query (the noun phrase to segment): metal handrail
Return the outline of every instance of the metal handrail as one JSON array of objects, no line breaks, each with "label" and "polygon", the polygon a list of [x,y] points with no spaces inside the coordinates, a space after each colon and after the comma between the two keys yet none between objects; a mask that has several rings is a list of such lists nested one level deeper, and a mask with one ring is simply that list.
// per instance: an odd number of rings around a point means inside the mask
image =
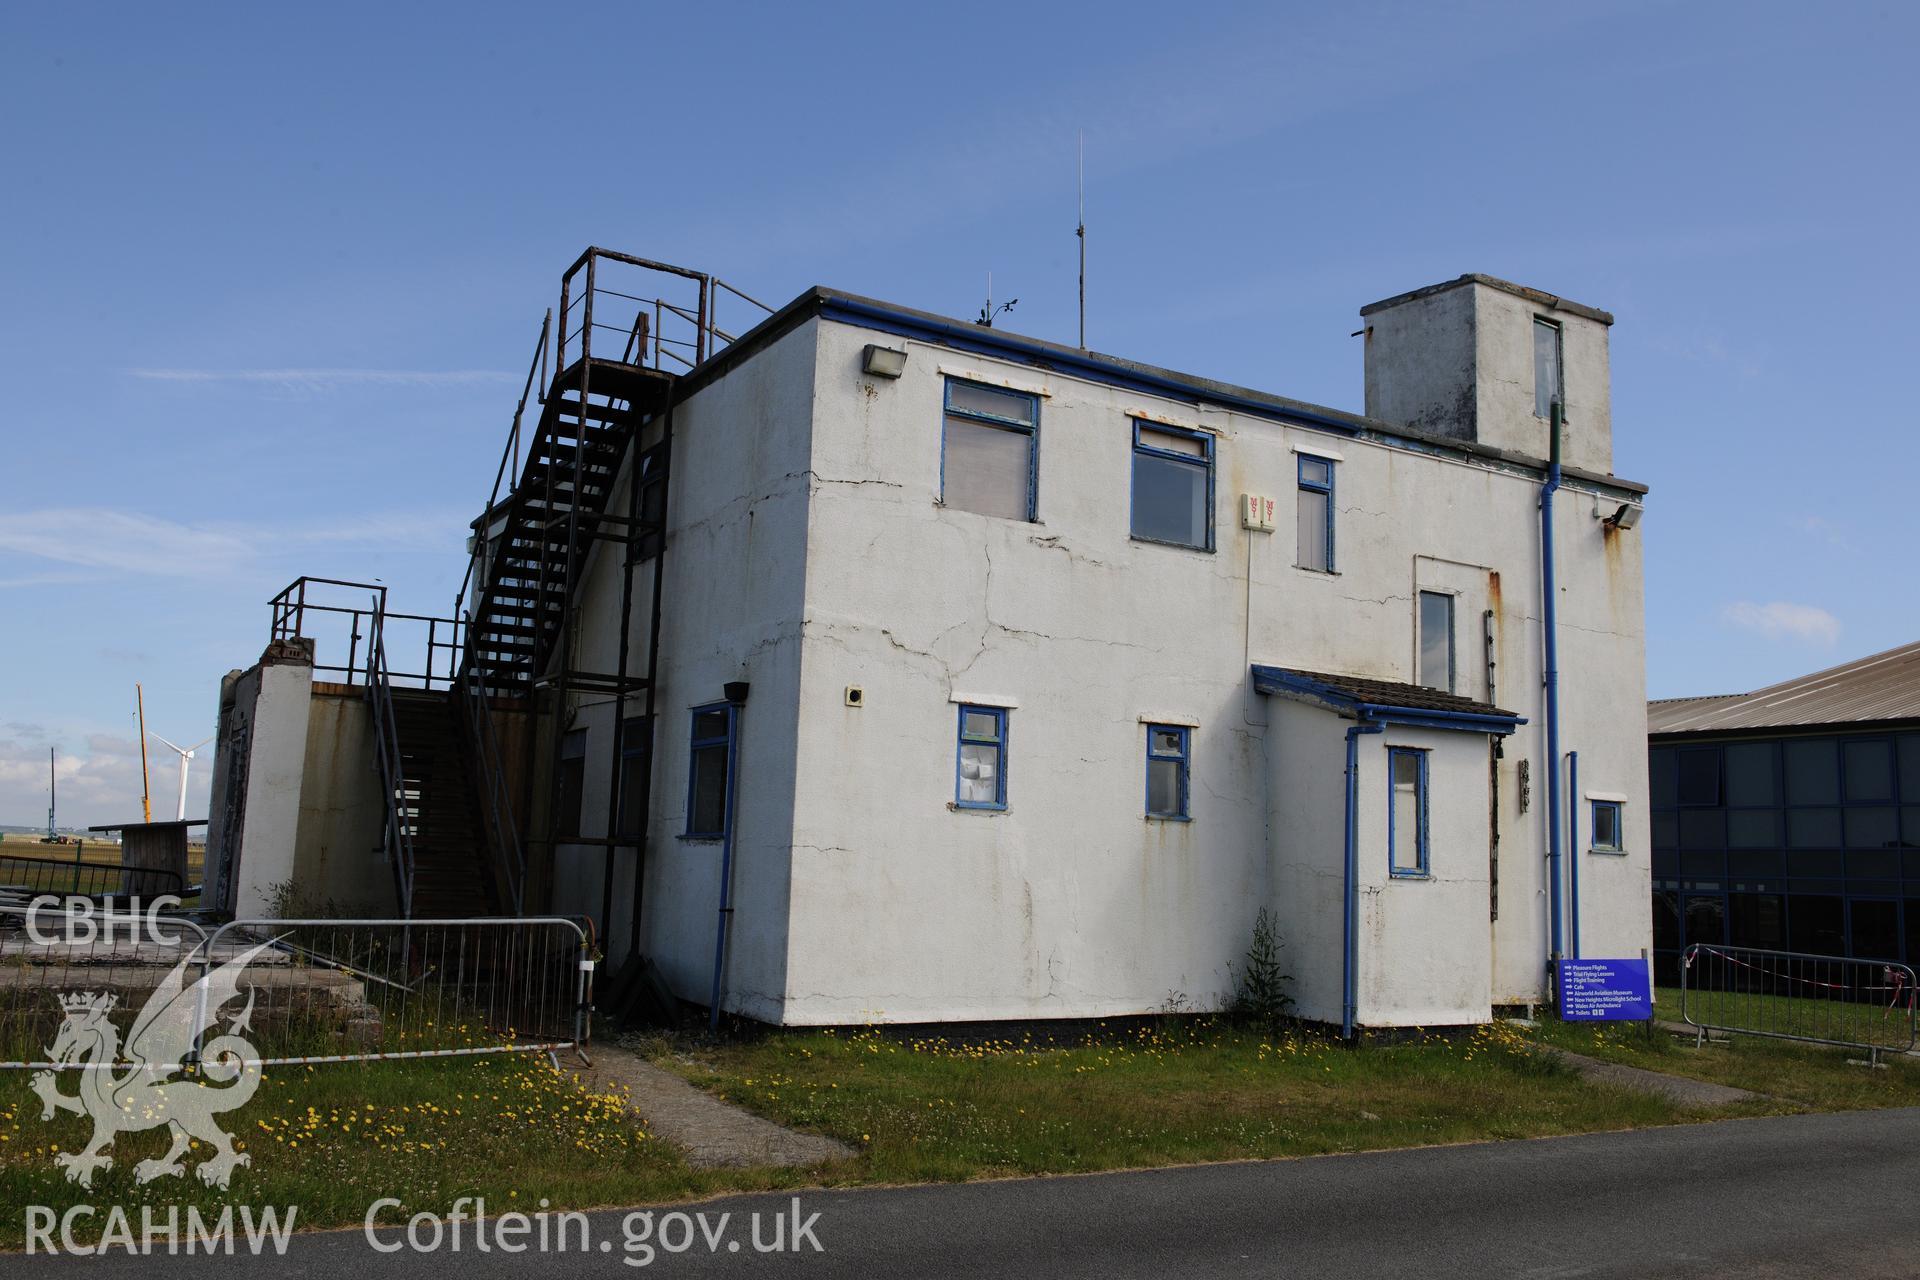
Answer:
[{"label": "metal handrail", "polygon": [[406,810],[406,784],[397,731],[397,721],[385,659],[382,610],[377,598],[369,637],[367,691],[375,735],[375,769],[380,778],[385,799],[386,821],[383,833],[384,851],[393,865],[399,906],[402,916],[411,917],[415,865],[411,813]]}]

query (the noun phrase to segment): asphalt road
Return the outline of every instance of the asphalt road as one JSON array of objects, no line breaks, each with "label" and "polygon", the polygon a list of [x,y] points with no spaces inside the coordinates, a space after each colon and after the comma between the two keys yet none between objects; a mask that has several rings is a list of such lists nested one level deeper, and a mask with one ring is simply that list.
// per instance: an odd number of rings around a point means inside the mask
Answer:
[{"label": "asphalt road", "polygon": [[[478,1253],[471,1223],[453,1252],[444,1227],[439,1252],[376,1252],[361,1231],[296,1234],[283,1257],[3,1257],[0,1277],[70,1274],[176,1280],[255,1274],[338,1280],[465,1280],[634,1274],[652,1246],[647,1273],[750,1276],[798,1267],[812,1274],[872,1277],[1042,1274],[1063,1277],[1431,1277],[1920,1277],[1920,1218],[1910,1205],[1920,1170],[1920,1109],[1734,1121],[1617,1134],[1078,1177],[800,1194],[819,1252],[803,1241],[801,1253],[755,1253],[749,1215],[759,1212],[761,1244],[771,1243],[776,1216],[791,1244],[792,1196],[736,1197],[679,1209],[704,1216],[719,1244],[710,1252],[697,1223],[653,1213],[652,1233],[631,1249],[625,1211],[590,1214],[589,1246],[564,1252]],[[686,1252],[663,1252],[661,1242],[680,1244],[682,1221],[693,1242]],[[400,1243],[406,1231],[386,1228],[381,1242]]]}]

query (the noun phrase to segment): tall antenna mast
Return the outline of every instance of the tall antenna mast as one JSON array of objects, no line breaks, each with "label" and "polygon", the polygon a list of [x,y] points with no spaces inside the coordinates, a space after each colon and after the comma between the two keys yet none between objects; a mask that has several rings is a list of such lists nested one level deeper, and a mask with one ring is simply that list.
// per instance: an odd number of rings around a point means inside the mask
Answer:
[{"label": "tall antenna mast", "polygon": [[1084,130],[1079,130],[1077,142],[1077,171],[1078,223],[1076,233],[1079,243],[1079,347],[1084,350],[1087,346],[1085,325],[1086,311],[1086,233],[1084,218]]},{"label": "tall antenna mast", "polygon": [[56,841],[57,776],[55,768],[55,748],[49,746],[50,798],[46,836],[48,842]]},{"label": "tall antenna mast", "polygon": [[148,757],[146,741],[147,735],[144,725],[144,715],[143,692],[141,685],[137,681],[136,686],[137,708],[140,736],[143,794],[143,822],[152,823],[148,767]]}]

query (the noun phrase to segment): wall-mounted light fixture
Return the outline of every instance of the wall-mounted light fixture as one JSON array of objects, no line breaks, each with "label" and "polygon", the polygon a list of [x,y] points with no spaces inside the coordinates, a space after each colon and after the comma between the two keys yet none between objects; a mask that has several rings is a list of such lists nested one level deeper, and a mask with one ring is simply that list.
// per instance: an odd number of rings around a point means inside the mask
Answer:
[{"label": "wall-mounted light fixture", "polygon": [[890,379],[897,379],[902,376],[907,360],[907,352],[903,349],[896,349],[868,343],[864,350],[862,369],[867,375]]},{"label": "wall-mounted light fixture", "polygon": [[1639,504],[1623,503],[1610,515],[1603,520],[1604,525],[1621,530],[1629,530],[1637,524],[1643,509]]}]

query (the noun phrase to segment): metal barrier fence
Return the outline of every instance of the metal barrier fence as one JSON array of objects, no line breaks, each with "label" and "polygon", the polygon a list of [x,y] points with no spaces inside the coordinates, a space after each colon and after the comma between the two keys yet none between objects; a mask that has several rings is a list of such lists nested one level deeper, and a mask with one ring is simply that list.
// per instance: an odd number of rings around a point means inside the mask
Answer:
[{"label": "metal barrier fence", "polygon": [[178,873],[165,869],[127,867],[116,864],[90,863],[79,859],[46,858],[30,855],[0,854],[0,895],[39,896],[134,897],[152,898],[167,894],[182,896],[185,886]]},{"label": "metal barrier fence", "polygon": [[1696,943],[1685,949],[1680,966],[1682,1019],[1697,1030],[1697,1044],[1712,1031],[1841,1046],[1860,1050],[1875,1065],[1881,1053],[1904,1053],[1914,1048],[1916,1036],[1916,997],[1914,969],[1899,963]]},{"label": "metal barrier fence", "polygon": [[[241,1061],[262,1066],[539,1052],[553,1058],[564,1048],[584,1056],[590,1030],[594,941],[587,924],[561,917],[491,917],[445,920],[255,919],[204,928],[183,917],[107,909],[82,911],[69,907],[0,908],[0,1068],[71,1070],[134,1064],[166,1070],[194,1061],[207,1045],[242,1036]],[[93,1016],[92,1054],[76,1046],[75,1022]],[[125,1013],[126,1037],[102,1016],[104,1012]]]}]

